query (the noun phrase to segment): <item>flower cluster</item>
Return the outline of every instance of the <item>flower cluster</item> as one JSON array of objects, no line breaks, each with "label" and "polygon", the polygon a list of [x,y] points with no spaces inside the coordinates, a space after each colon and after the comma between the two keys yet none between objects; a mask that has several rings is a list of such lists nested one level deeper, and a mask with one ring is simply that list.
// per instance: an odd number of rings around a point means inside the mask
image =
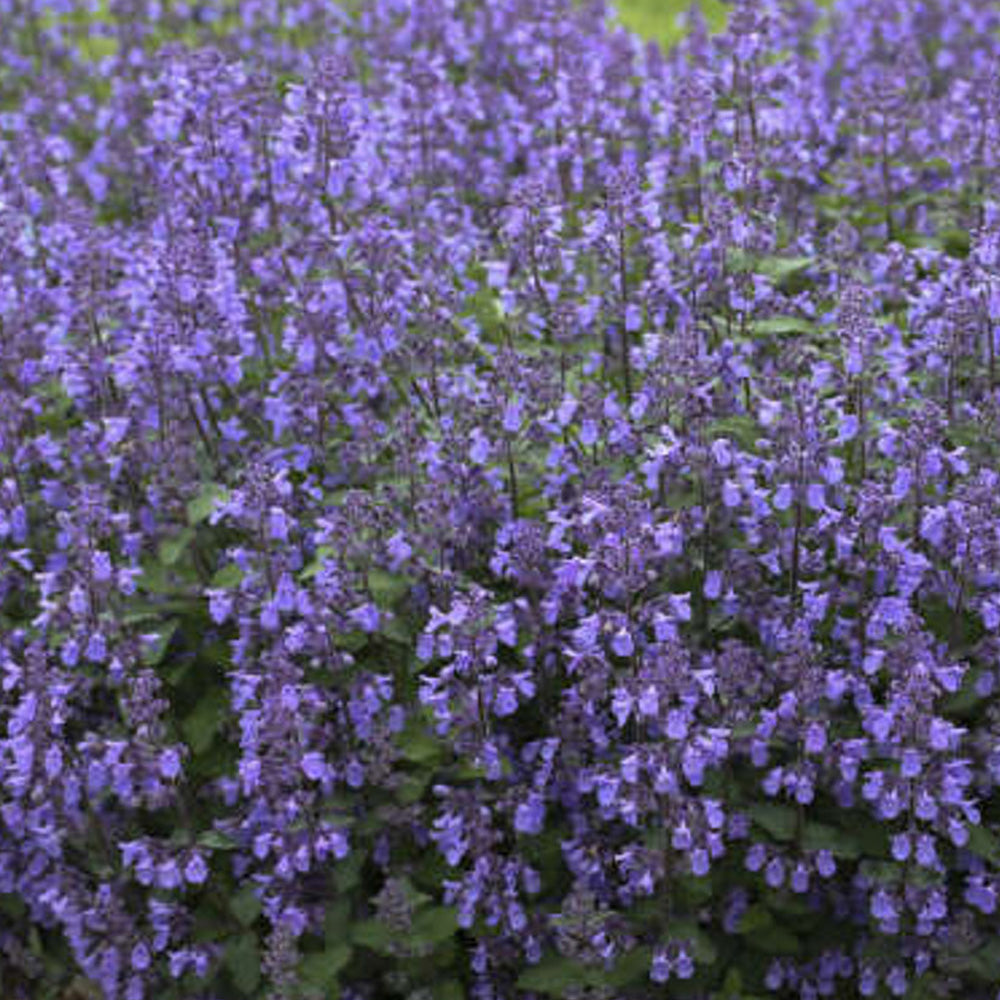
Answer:
[{"label": "flower cluster", "polygon": [[1000,969],[1000,230],[1000,8],[981,0],[732,0],[727,30],[714,36],[694,10],[684,40],[667,54],[617,28],[603,0],[218,0],[212,3],[0,1],[0,995],[180,1000],[255,997],[445,1000],[692,997],[986,996]]}]

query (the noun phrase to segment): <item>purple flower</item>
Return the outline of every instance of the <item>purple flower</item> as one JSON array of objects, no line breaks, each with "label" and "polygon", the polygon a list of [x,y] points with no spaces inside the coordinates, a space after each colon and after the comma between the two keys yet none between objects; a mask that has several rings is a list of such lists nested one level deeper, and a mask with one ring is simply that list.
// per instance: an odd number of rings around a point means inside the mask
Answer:
[{"label": "purple flower", "polygon": [[177,778],[181,772],[181,758],[179,752],[173,748],[169,748],[162,751],[159,757],[159,773],[165,778],[169,780]]},{"label": "purple flower", "polygon": [[819,874],[824,878],[831,878],[835,873],[837,867],[832,853],[828,850],[824,849],[817,852],[816,859],[816,867]]},{"label": "purple flower", "polygon": [[198,885],[202,884],[207,880],[209,872],[206,864],[203,858],[200,854],[195,853],[189,859],[184,868],[184,878],[189,884]]},{"label": "purple flower", "polygon": [[301,767],[303,772],[310,780],[319,781],[324,779],[328,773],[328,768],[322,754],[314,750],[303,755],[301,762]]},{"label": "purple flower", "polygon": [[535,835],[541,833],[544,827],[545,813],[545,804],[541,797],[532,793],[524,802],[519,803],[516,809],[514,822],[515,828],[519,833]]},{"label": "purple flower", "polygon": [[630,633],[627,629],[623,628],[617,631],[612,638],[611,645],[614,652],[617,656],[625,658],[631,656],[634,651],[634,644]]},{"label": "purple flower", "polygon": [[667,982],[670,978],[673,970],[673,963],[664,949],[657,949],[653,955],[650,972],[650,979],[654,982],[659,984]]},{"label": "purple flower", "polygon": [[768,863],[765,870],[765,879],[768,885],[773,888],[778,888],[783,884],[785,877],[785,870],[782,861],[778,858],[772,858]]},{"label": "purple flower", "polygon": [[151,955],[148,947],[143,941],[134,946],[131,955],[131,966],[138,971],[144,971],[150,967],[151,961]]}]

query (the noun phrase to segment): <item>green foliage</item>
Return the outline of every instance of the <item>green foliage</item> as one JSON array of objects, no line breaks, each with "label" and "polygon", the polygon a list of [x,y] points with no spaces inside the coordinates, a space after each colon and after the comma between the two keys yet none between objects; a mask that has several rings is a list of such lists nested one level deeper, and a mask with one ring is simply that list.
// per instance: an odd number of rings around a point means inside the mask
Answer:
[{"label": "green foliage", "polygon": [[[617,7],[623,24],[643,36],[668,45],[678,40],[683,32],[682,16],[690,9],[691,3],[684,0],[619,0]],[[720,30],[725,24],[726,8],[720,0],[706,0],[700,5],[712,30]]]},{"label": "green foliage", "polygon": [[259,948],[257,938],[251,934],[244,934],[228,942],[225,950],[224,963],[229,972],[236,987],[243,996],[253,996],[261,982],[261,965]]}]

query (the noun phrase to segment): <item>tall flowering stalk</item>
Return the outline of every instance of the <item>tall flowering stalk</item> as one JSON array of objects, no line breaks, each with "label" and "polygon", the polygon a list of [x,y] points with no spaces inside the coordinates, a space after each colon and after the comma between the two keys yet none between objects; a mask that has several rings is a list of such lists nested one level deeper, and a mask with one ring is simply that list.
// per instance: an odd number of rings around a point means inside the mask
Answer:
[{"label": "tall flowering stalk", "polygon": [[692,11],[686,38],[664,53],[618,29],[601,1],[232,0],[195,6],[115,0],[94,11],[36,0],[0,0],[0,995],[15,997],[481,1000],[757,996],[986,996],[996,985],[995,925],[1000,887],[1000,513],[997,504],[1000,235],[997,182],[1000,11],[976,0],[739,0],[718,36]]}]

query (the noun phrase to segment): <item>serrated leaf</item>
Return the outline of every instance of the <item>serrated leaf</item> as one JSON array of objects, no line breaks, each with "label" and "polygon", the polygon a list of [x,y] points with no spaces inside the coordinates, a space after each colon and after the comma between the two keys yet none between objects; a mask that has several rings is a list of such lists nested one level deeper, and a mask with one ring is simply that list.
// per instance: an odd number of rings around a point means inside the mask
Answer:
[{"label": "serrated leaf", "polygon": [[836,856],[851,859],[860,857],[861,849],[854,837],[848,832],[832,826],[809,820],[804,826],[802,840],[802,847],[806,850],[828,850]]},{"label": "serrated leaf", "polygon": [[224,691],[214,690],[201,697],[197,705],[182,721],[180,725],[181,731],[189,747],[196,756],[206,751],[211,745],[224,720],[228,700]]},{"label": "serrated leaf", "polygon": [[394,574],[381,570],[374,570],[368,573],[368,586],[374,601],[378,607],[385,609],[391,608],[410,590],[410,582],[405,576]]},{"label": "serrated leaf", "polygon": [[697,962],[707,965],[711,965],[717,960],[718,954],[717,948],[711,937],[692,920],[673,921],[669,927],[669,934],[671,938],[680,941],[687,941],[691,946],[693,955]]},{"label": "serrated leaf", "polygon": [[159,559],[164,566],[171,567],[177,564],[184,555],[195,536],[194,530],[190,528],[185,528],[175,537],[165,540],[160,545],[158,551]]},{"label": "serrated leaf", "polygon": [[142,561],[142,572],[137,581],[138,587],[146,593],[153,594],[169,593],[173,588],[163,563],[155,560],[150,559]]},{"label": "serrated leaf", "polygon": [[754,267],[755,272],[771,278],[778,284],[807,270],[815,265],[816,261],[814,257],[806,256],[798,257],[766,257],[757,261]]},{"label": "serrated leaf", "polygon": [[22,920],[27,908],[25,903],[18,895],[4,893],[0,895],[0,913],[4,914],[14,920]]},{"label": "serrated leaf", "polygon": [[[859,865],[859,872],[865,877],[880,884],[892,885],[897,884],[903,880],[904,867],[901,863],[893,861],[872,861],[865,858]],[[920,881],[922,873],[920,869],[910,870],[907,880],[916,884]]]},{"label": "serrated leaf", "polygon": [[780,925],[774,924],[748,936],[748,944],[755,949],[769,954],[784,955],[797,955],[801,950],[801,943],[798,937]]},{"label": "serrated leaf", "polygon": [[616,961],[613,969],[605,973],[603,978],[607,985],[618,989],[622,989],[634,982],[647,980],[652,962],[653,949],[644,945],[631,950]]},{"label": "serrated leaf", "polygon": [[199,494],[187,504],[187,515],[189,524],[195,526],[208,519],[213,512],[217,503],[228,499],[228,491],[222,486],[216,483],[210,483],[203,487]]},{"label": "serrated leaf", "polygon": [[382,615],[383,619],[379,627],[379,634],[409,648],[411,647],[414,639],[414,629],[397,616],[390,617]]},{"label": "serrated leaf", "polygon": [[303,977],[308,983],[323,988],[331,986],[335,981],[339,972],[349,963],[352,953],[351,944],[341,943],[329,946],[321,952],[310,954],[303,959],[300,968]]},{"label": "serrated leaf", "polygon": [[411,805],[419,800],[423,795],[430,781],[430,775],[425,773],[406,775],[398,786],[396,797],[402,805]]},{"label": "serrated leaf", "polygon": [[978,682],[982,674],[982,668],[971,668],[966,674],[958,691],[943,700],[941,707],[942,713],[948,715],[962,715],[969,712],[982,702],[985,697],[978,692]]},{"label": "serrated leaf", "polygon": [[797,818],[797,813],[792,807],[779,804],[761,802],[751,805],[747,811],[755,824],[763,829],[775,839],[781,841],[787,841],[792,840],[795,834]]},{"label": "serrated leaf", "polygon": [[395,936],[392,930],[384,924],[375,920],[357,922],[351,929],[351,939],[356,944],[362,945],[377,952],[384,953],[388,951],[395,940]]},{"label": "serrated leaf", "polygon": [[440,741],[430,734],[420,730],[412,730],[402,734],[400,741],[400,748],[403,758],[415,764],[427,764],[440,759],[443,754],[443,747]]},{"label": "serrated leaf", "polygon": [[943,971],[965,977],[972,977],[978,980],[989,982],[995,982],[997,969],[1000,968],[1000,939],[993,938],[990,942],[970,953],[962,955],[942,955],[939,961]]},{"label": "serrated leaf", "polygon": [[977,856],[988,861],[995,867],[1000,867],[1000,842],[994,834],[981,825],[971,825],[967,827],[969,838],[966,849]]},{"label": "serrated leaf", "polygon": [[739,970],[735,967],[729,969],[722,984],[717,996],[721,1000],[741,1000],[744,994],[743,987],[743,979]]},{"label": "serrated leaf", "polygon": [[738,415],[712,421],[707,428],[708,436],[713,440],[722,437],[732,438],[745,452],[753,449],[759,436],[759,427],[757,422],[753,417],[746,415]]},{"label": "serrated leaf", "polygon": [[752,329],[754,334],[758,335],[785,336],[810,332],[814,328],[810,321],[796,317],[788,316],[779,316],[762,319],[756,319],[752,321]]},{"label": "serrated leaf", "polygon": [[816,912],[804,898],[796,893],[780,893],[769,898],[768,905],[775,914],[793,918],[792,923],[797,925],[798,921],[812,923],[816,916]]},{"label": "serrated leaf", "polygon": [[457,919],[454,911],[451,907],[437,906],[419,911],[412,920],[412,936],[419,943],[434,945],[438,944],[452,937],[458,929]]},{"label": "serrated leaf", "polygon": [[197,840],[198,844],[211,849],[225,851],[235,850],[238,846],[232,838],[218,830],[210,830],[198,836]]},{"label": "serrated leaf", "polygon": [[173,636],[181,624],[178,619],[173,619],[165,624],[160,630],[155,639],[144,645],[141,657],[144,664],[148,666],[156,666],[162,662]]},{"label": "serrated leaf", "polygon": [[562,956],[550,956],[543,959],[535,966],[524,972],[517,981],[517,987],[522,990],[530,990],[552,996],[562,996],[570,987],[587,985],[587,971],[578,963]]},{"label": "serrated leaf", "polygon": [[212,577],[210,581],[210,587],[217,589],[231,589],[237,587],[244,577],[244,573],[239,566],[234,563],[225,566],[218,570]]},{"label": "serrated leaf", "polygon": [[965,229],[951,228],[942,230],[939,235],[939,241],[942,248],[945,252],[954,257],[967,257],[970,251],[971,239],[969,231]]},{"label": "serrated leaf", "polygon": [[337,864],[333,870],[333,878],[339,893],[348,893],[360,883],[361,878],[362,856],[359,852],[354,852]]},{"label": "serrated leaf", "polygon": [[364,632],[360,630],[355,630],[347,632],[340,632],[332,636],[332,641],[334,646],[339,649],[343,649],[353,653],[357,653],[367,645],[369,641],[369,636]]},{"label": "serrated leaf", "polygon": [[349,899],[340,899],[327,906],[324,919],[324,935],[327,946],[345,941],[348,938],[351,912],[351,905]]},{"label": "serrated leaf", "polygon": [[202,943],[215,942],[232,939],[232,926],[225,911],[221,909],[210,899],[203,899],[193,913],[193,926],[191,930],[192,940]]},{"label": "serrated leaf", "polygon": [[319,546],[316,551],[314,558],[299,572],[299,579],[303,581],[307,581],[315,577],[323,568],[327,560],[334,555],[334,551],[332,547],[328,546]]},{"label": "serrated leaf", "polygon": [[232,914],[242,926],[249,927],[255,922],[262,910],[262,904],[251,886],[247,886],[237,892],[230,900],[229,907]]},{"label": "serrated leaf", "polygon": [[773,926],[775,922],[772,914],[765,906],[759,904],[749,907],[739,920],[737,924],[737,933],[742,934],[755,934]]},{"label": "serrated leaf", "polygon": [[255,992],[261,981],[260,955],[256,937],[249,934],[245,934],[227,944],[224,954],[224,964],[229,971],[236,986],[245,996]]},{"label": "serrated leaf", "polygon": [[464,1000],[467,995],[461,983],[454,979],[450,979],[437,983],[433,988],[433,996],[434,1000]]}]

